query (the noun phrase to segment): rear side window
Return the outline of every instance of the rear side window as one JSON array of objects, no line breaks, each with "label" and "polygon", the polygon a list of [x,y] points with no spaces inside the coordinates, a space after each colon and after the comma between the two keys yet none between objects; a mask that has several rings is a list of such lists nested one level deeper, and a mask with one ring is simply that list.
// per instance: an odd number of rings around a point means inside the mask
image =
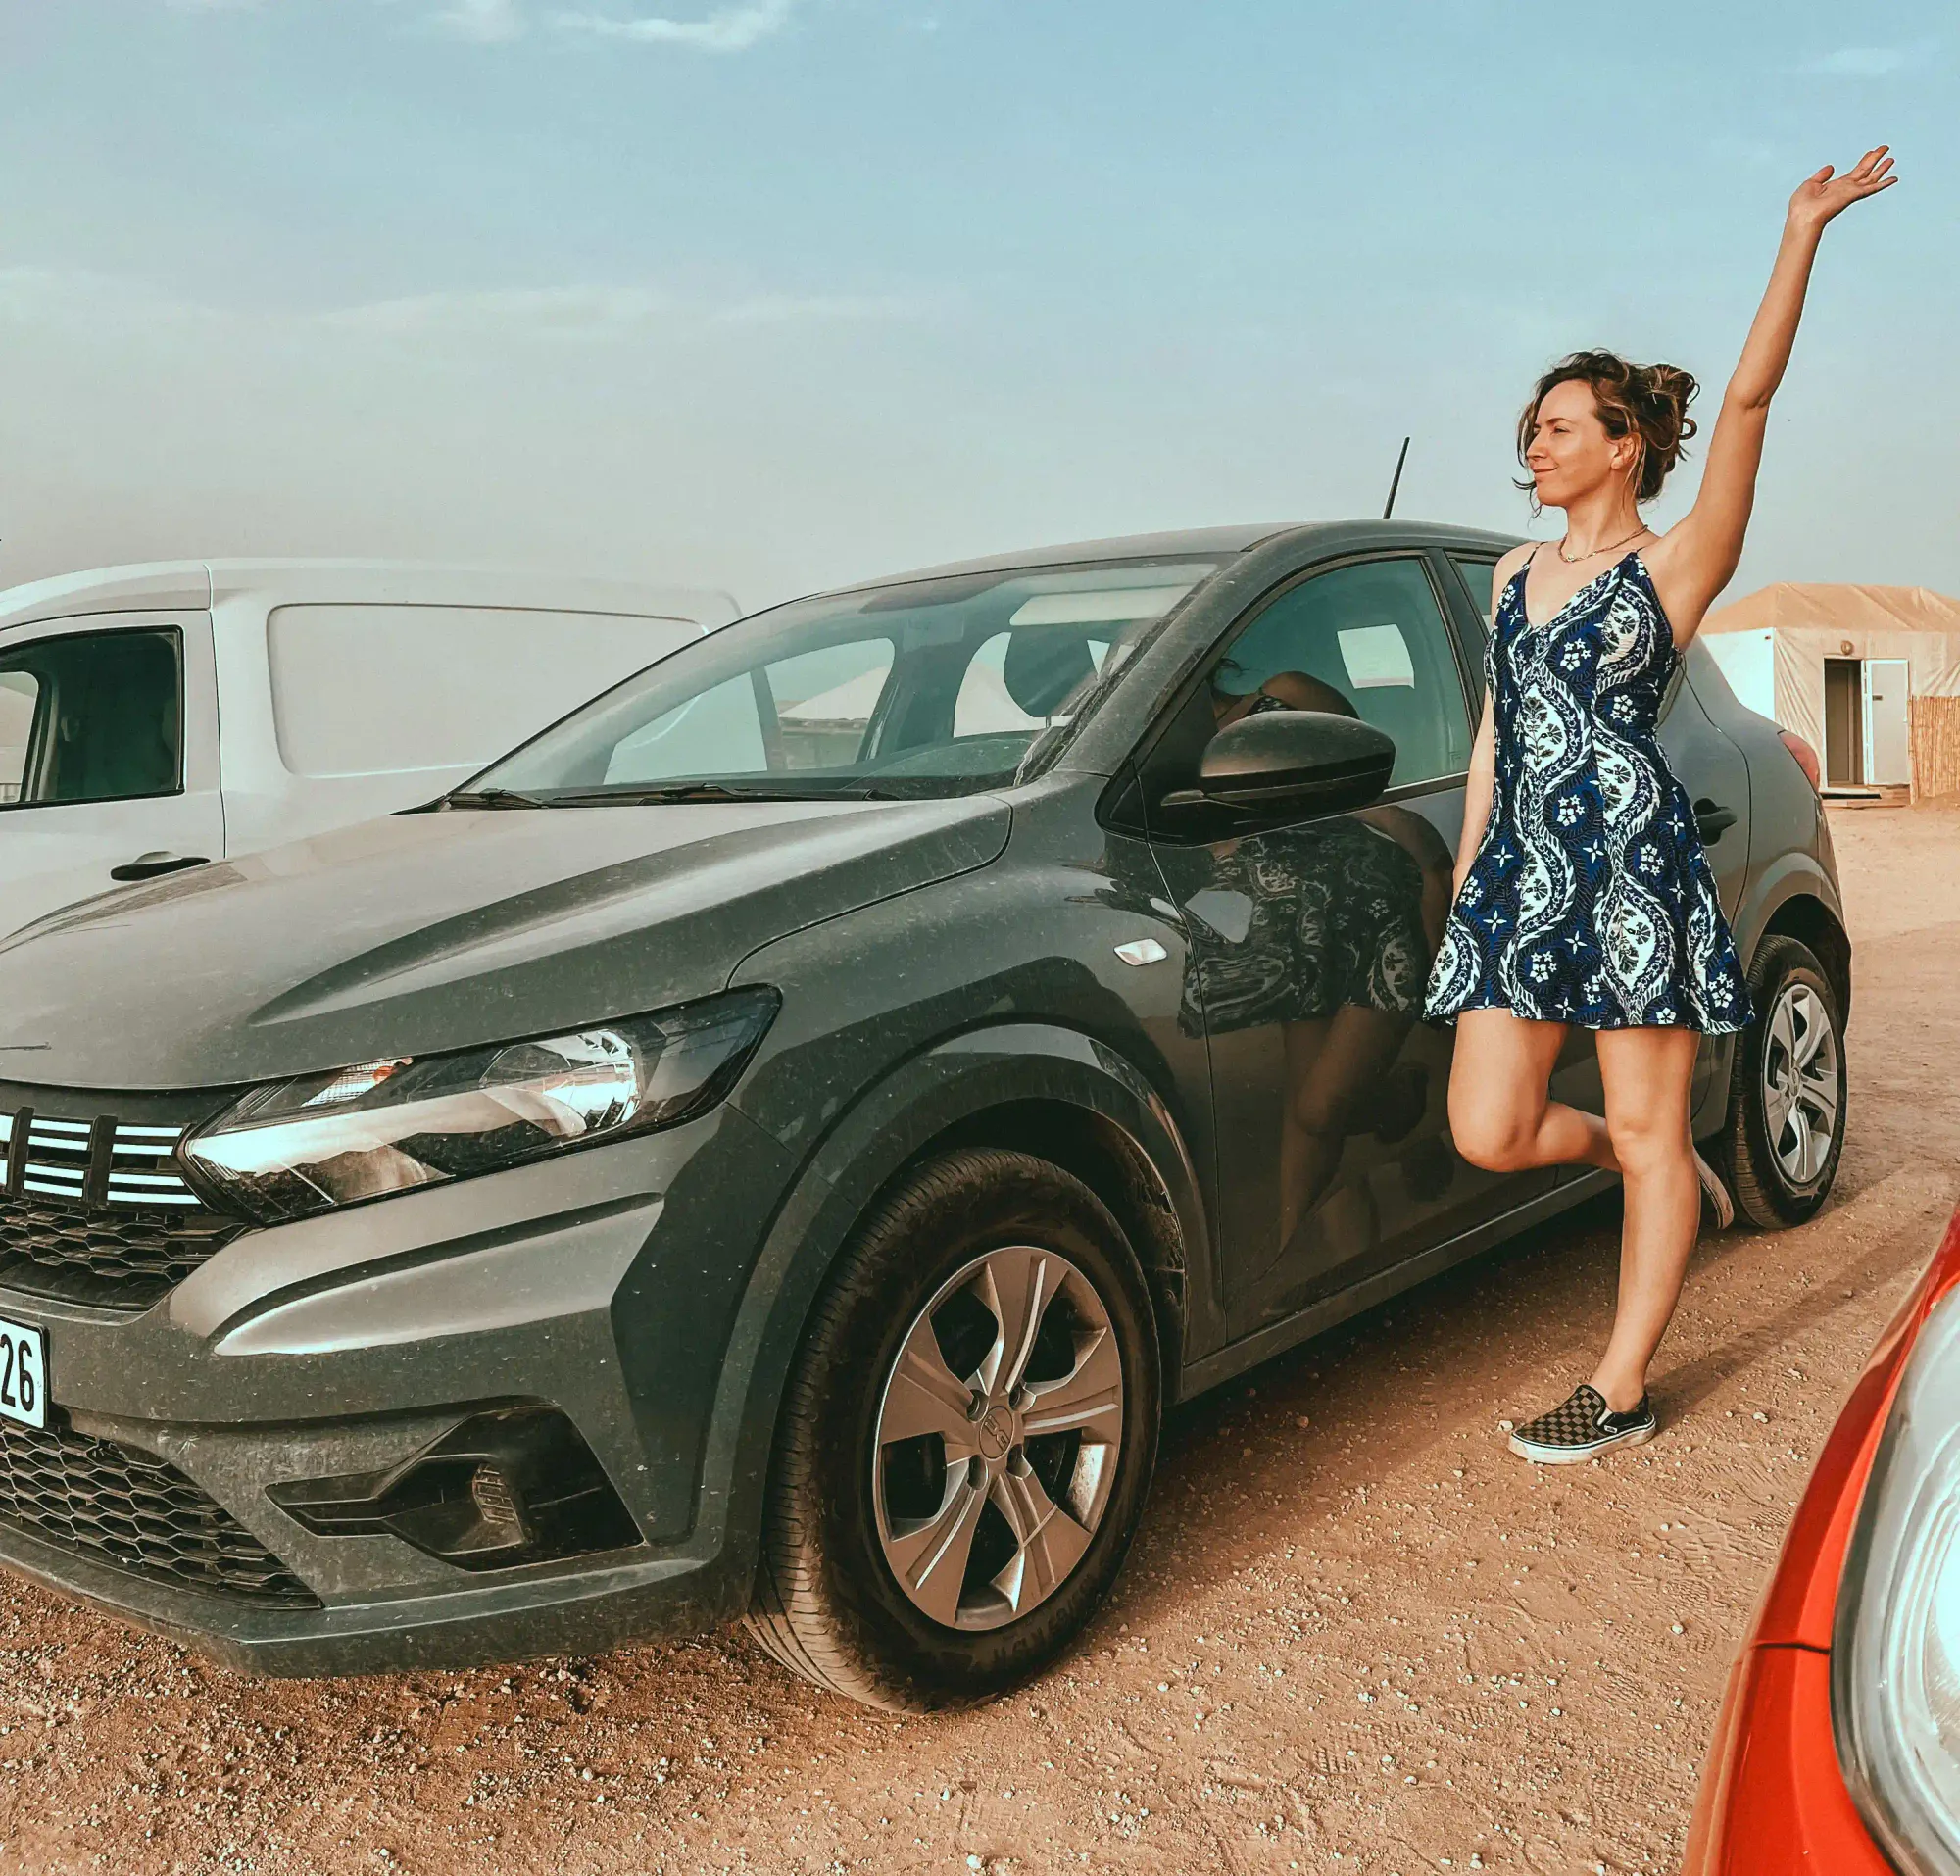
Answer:
[{"label": "rear side window", "polygon": [[484,765],[620,680],[701,635],[695,621],[599,613],[413,605],[297,605],[275,608],[268,622],[270,667],[278,748],[288,771],[316,778]]},{"label": "rear side window", "polygon": [[30,806],[135,799],[175,793],[181,782],[182,658],[180,637],[173,629],[74,634],[42,640],[0,659],[0,805]]},{"label": "rear side window", "polygon": [[1492,620],[1492,600],[1496,561],[1487,559],[1475,559],[1451,555],[1451,561],[1462,577],[1474,605],[1488,631]]}]

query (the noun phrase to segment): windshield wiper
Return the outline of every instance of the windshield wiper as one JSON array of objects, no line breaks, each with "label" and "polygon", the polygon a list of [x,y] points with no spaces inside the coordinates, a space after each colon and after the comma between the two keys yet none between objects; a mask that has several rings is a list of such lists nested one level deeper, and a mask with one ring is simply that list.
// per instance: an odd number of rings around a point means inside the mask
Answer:
[{"label": "windshield wiper", "polygon": [[492,810],[544,808],[552,805],[549,801],[517,791],[502,788],[491,788],[478,791],[455,791],[441,798],[440,807],[478,808]]},{"label": "windshield wiper", "polygon": [[733,802],[821,802],[839,799],[892,801],[912,799],[897,793],[862,787],[836,788],[819,791],[798,791],[758,788],[732,787],[717,783],[690,783],[671,786],[605,789],[556,794],[537,805],[560,807],[568,806],[650,805]]}]

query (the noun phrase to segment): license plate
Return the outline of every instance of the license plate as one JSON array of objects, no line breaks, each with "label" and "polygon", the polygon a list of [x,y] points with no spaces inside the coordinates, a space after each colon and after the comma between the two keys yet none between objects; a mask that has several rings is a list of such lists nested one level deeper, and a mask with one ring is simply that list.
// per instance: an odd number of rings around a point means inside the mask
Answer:
[{"label": "license plate", "polygon": [[46,1344],[44,1331],[0,1318],[0,1416],[39,1429],[46,1426]]}]

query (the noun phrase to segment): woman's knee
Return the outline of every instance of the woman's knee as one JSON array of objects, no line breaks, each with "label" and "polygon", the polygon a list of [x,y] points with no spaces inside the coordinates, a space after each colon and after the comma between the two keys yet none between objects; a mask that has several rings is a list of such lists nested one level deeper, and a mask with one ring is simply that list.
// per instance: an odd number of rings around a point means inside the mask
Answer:
[{"label": "woman's knee", "polygon": [[1483,1169],[1499,1172],[1520,1170],[1535,1163],[1540,1111],[1470,1094],[1459,1096],[1452,1087],[1449,1111],[1452,1141],[1460,1158]]},{"label": "woman's knee", "polygon": [[1691,1163],[1691,1147],[1686,1125],[1679,1115],[1617,1114],[1608,1112],[1605,1129],[1622,1171],[1637,1176],[1647,1171],[1661,1169],[1677,1161],[1683,1164]]}]

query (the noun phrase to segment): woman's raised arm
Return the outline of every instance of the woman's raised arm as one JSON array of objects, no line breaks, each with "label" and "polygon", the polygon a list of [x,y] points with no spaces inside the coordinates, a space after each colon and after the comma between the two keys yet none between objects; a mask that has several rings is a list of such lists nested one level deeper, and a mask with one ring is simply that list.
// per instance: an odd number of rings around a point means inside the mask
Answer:
[{"label": "woman's raised arm", "polygon": [[1886,145],[1878,147],[1840,176],[1828,165],[1803,182],[1792,196],[1769,283],[1724,397],[1709,446],[1701,483],[1692,509],[1647,556],[1657,575],[1671,591],[1665,595],[1680,642],[1691,637],[1707,608],[1728,583],[1739,563],[1751,511],[1770,405],[1789,359],[1818,244],[1825,224],[1853,203],[1888,188],[1896,179]]}]

